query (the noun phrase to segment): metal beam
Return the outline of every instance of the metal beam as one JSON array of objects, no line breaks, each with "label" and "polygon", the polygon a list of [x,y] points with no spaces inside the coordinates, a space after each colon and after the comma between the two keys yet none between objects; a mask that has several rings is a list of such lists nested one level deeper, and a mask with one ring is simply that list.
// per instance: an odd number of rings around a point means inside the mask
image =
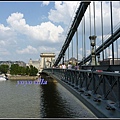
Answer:
[{"label": "metal beam", "polygon": [[[110,36],[102,45],[97,48],[95,52],[96,54],[96,55],[103,51],[103,47],[105,49],[108,47],[116,40],[120,37],[120,28],[118,29],[114,32],[113,36]],[[84,63],[88,62],[91,58],[91,55],[90,55],[84,59]],[[83,61],[82,60],[79,64],[80,66],[83,65]],[[112,39],[112,37],[113,37],[113,38]]]},{"label": "metal beam", "polygon": [[70,29],[64,44],[63,45],[63,46],[59,54],[57,59],[56,60],[54,64],[54,66],[57,66],[61,59],[65,53],[65,52],[69,45],[78,27],[80,22],[81,22],[82,18],[83,17],[85,12],[87,8],[90,3],[91,2],[81,2],[79,7],[76,13],[76,15]]}]

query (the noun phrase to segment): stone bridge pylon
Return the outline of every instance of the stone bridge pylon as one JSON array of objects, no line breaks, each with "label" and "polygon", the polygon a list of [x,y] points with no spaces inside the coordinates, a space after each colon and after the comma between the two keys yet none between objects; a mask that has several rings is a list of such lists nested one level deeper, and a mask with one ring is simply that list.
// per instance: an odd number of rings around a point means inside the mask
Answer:
[{"label": "stone bridge pylon", "polygon": [[41,73],[44,68],[48,68],[52,67],[55,61],[55,53],[41,53],[40,55],[41,59],[40,66],[40,71]]}]

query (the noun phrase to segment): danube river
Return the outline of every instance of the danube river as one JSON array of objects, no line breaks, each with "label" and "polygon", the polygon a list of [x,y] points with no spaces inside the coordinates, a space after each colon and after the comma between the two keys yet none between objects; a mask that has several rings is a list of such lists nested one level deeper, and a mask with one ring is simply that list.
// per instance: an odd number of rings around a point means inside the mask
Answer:
[{"label": "danube river", "polygon": [[67,90],[57,82],[52,82],[52,79],[48,77],[47,77],[43,80],[47,81],[47,84],[34,84],[34,82],[29,83],[25,85],[23,84],[18,84],[19,80],[12,80],[4,81],[0,81],[0,118],[96,118],[94,114],[89,111],[84,105]]}]

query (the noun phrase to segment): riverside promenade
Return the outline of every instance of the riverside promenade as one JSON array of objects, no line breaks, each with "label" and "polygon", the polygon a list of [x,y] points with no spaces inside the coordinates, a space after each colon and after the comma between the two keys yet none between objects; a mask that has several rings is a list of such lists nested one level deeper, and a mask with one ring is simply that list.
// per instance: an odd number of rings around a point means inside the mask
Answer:
[{"label": "riverside promenade", "polygon": [[11,80],[34,80],[38,79],[38,76],[25,76],[16,75],[12,76],[8,76],[8,79]]}]

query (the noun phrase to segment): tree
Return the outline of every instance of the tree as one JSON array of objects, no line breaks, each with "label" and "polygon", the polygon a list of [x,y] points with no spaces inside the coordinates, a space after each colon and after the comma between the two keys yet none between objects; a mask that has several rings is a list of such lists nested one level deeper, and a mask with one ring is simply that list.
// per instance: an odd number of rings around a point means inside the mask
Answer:
[{"label": "tree", "polygon": [[19,69],[19,65],[17,64],[12,64],[10,68],[10,74],[15,75],[17,75],[19,72],[18,73]]},{"label": "tree", "polygon": [[17,65],[19,64],[12,64],[10,68],[10,74],[15,75],[25,75],[36,76],[37,72],[38,74],[38,69],[34,67],[31,65],[29,66],[31,67],[26,66],[28,67],[24,67]]},{"label": "tree", "polygon": [[38,74],[38,69],[34,67],[31,65],[30,66],[30,76],[36,76],[37,72]]},{"label": "tree", "polygon": [[0,64],[0,72],[6,74],[8,72],[9,68],[9,66],[7,65],[2,64],[1,66]]},{"label": "tree", "polygon": [[26,68],[21,66],[19,66],[18,70],[18,74],[21,75],[25,75],[26,73]]},{"label": "tree", "polygon": [[26,72],[26,75],[30,75],[30,69],[28,65],[26,68],[25,74]]}]

